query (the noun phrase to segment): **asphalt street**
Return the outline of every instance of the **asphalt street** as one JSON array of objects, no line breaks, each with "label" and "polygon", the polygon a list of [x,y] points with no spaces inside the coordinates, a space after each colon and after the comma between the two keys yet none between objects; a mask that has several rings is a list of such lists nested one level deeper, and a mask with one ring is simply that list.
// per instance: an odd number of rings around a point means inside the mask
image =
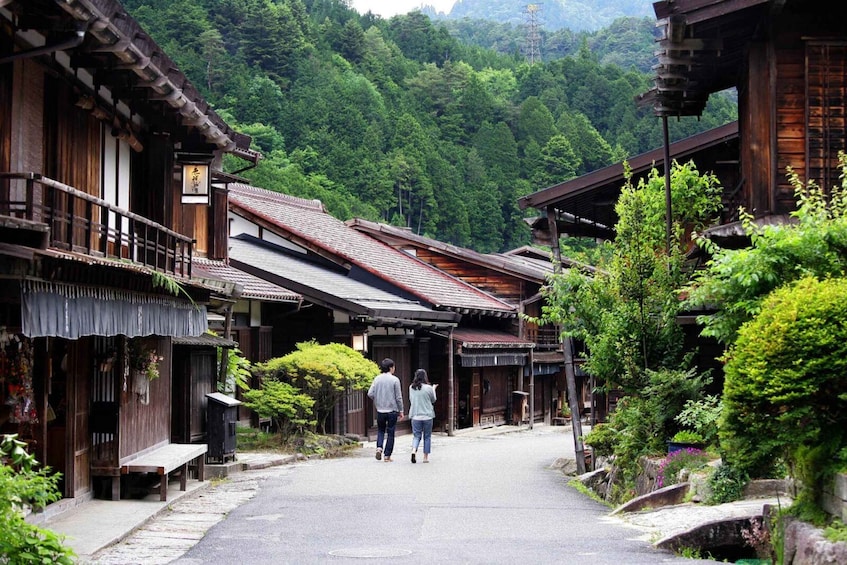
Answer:
[{"label": "asphalt street", "polygon": [[472,564],[636,564],[713,562],[683,558],[651,547],[650,533],[608,516],[610,509],[567,485],[569,478],[550,467],[557,458],[572,455],[573,445],[569,428],[538,427],[534,430],[502,435],[434,436],[431,463],[410,463],[410,436],[399,436],[393,463],[375,460],[373,442],[349,458],[315,460],[264,470],[255,495],[232,510],[174,563],[181,565],[206,564],[256,564],[369,563],[382,562]]}]

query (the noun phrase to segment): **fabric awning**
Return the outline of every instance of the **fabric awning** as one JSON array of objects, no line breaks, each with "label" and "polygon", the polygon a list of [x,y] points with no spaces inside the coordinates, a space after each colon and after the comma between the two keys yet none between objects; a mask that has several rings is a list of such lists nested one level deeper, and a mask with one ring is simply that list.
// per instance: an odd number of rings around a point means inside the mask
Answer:
[{"label": "fabric awning", "polygon": [[43,281],[24,281],[21,286],[21,303],[22,333],[30,338],[41,337],[59,337],[73,340],[87,335],[137,337],[153,335],[179,337],[200,335],[208,329],[206,307],[186,300],[160,295],[153,295],[101,287],[90,287]]}]

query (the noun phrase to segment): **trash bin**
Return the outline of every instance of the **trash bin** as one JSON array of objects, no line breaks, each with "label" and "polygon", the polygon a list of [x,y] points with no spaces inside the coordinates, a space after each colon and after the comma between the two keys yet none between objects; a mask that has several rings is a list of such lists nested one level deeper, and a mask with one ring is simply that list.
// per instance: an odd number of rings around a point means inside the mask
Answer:
[{"label": "trash bin", "polygon": [[230,458],[234,461],[236,452],[236,439],[237,407],[242,402],[221,393],[206,393],[208,399],[207,408],[207,438],[208,448],[206,457],[208,463],[226,463]]}]

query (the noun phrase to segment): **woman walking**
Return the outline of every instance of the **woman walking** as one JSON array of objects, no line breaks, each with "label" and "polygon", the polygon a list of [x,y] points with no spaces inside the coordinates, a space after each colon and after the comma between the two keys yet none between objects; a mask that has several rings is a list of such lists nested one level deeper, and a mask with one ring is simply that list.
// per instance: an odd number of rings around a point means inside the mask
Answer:
[{"label": "woman walking", "polygon": [[431,450],[431,438],[435,414],[434,407],[436,400],[435,388],[429,383],[426,371],[419,368],[415,373],[410,389],[410,406],[409,416],[411,420],[413,435],[411,462],[416,464],[417,458],[417,451],[423,437],[423,462],[428,463]]}]

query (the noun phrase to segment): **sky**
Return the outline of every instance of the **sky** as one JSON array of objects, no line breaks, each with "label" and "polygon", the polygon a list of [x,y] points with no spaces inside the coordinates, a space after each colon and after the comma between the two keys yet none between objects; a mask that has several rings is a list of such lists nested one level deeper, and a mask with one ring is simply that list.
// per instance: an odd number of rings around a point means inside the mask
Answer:
[{"label": "sky", "polygon": [[449,12],[456,0],[352,0],[352,7],[361,14],[363,14],[370,10],[373,13],[381,16],[386,19],[398,14],[404,14],[409,12],[424,5],[434,6],[437,12]]}]

